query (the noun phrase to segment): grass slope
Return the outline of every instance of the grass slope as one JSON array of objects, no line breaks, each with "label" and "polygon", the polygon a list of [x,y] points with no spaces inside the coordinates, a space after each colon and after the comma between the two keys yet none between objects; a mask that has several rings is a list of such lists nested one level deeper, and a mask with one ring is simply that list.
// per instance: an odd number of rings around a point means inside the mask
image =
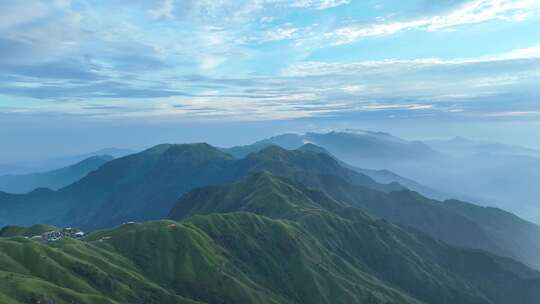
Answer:
[{"label": "grass slope", "polygon": [[535,240],[540,238],[540,227],[526,222],[508,213],[496,212],[469,204],[445,203],[428,199],[411,191],[407,191],[397,184],[378,184],[367,176],[341,166],[339,161],[309,145],[297,151],[289,151],[274,145],[240,159],[236,159],[220,150],[205,144],[188,145],[160,145],[142,152],[109,162],[80,181],[58,191],[39,189],[26,195],[0,194],[0,206],[4,212],[0,213],[0,225],[30,225],[36,223],[47,223],[55,225],[80,227],[87,231],[117,225],[124,222],[153,220],[166,217],[181,195],[195,188],[232,182],[254,173],[267,171],[275,175],[290,178],[311,188],[321,190],[338,204],[359,207],[376,216],[425,233],[433,237],[454,245],[485,250],[519,260],[540,269],[540,247]]},{"label": "grass slope", "polygon": [[233,184],[196,190],[184,196],[180,203],[189,206],[173,211],[180,221],[165,220],[135,224],[126,224],[113,229],[97,231],[84,241],[65,239],[59,242],[44,244],[18,237],[0,238],[0,299],[17,303],[115,303],[326,303],[439,303],[486,304],[535,303],[540,295],[540,274],[519,263],[480,252],[452,247],[422,235],[410,233],[381,220],[375,220],[358,209],[343,206],[325,195],[288,179],[261,172]]}]

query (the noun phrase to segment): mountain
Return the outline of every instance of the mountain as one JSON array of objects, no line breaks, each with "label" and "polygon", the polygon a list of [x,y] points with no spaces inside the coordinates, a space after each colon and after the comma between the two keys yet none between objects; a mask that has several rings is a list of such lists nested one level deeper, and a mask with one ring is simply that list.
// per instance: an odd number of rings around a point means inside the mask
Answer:
[{"label": "mountain", "polygon": [[284,303],[288,304],[391,303],[415,304],[430,303],[490,304],[537,303],[540,287],[540,273],[512,260],[477,251],[453,247],[420,234],[408,232],[385,221],[374,219],[358,209],[344,206],[322,193],[308,188],[290,179],[274,176],[267,172],[258,172],[235,183],[199,189],[183,196],[179,203],[190,206],[172,211],[177,221],[167,220],[123,225],[112,229],[95,232],[84,240],[65,239],[47,244],[18,237],[0,238],[0,301],[8,303],[194,303]]},{"label": "mountain", "polygon": [[[196,188],[233,182],[258,172],[266,171],[274,175],[289,178],[310,188],[320,190],[341,205],[359,207],[371,214],[408,228],[423,232],[434,238],[459,246],[485,250],[503,256],[507,256],[540,268],[540,247],[532,239],[540,237],[539,227],[504,212],[501,218],[497,217],[480,207],[468,204],[461,212],[445,207],[446,203],[428,199],[414,192],[406,190],[399,184],[379,184],[367,176],[341,166],[339,161],[327,154],[300,150],[287,150],[273,145],[240,159],[236,159],[220,150],[206,144],[187,145],[160,145],[136,154],[111,161],[77,182],[57,191],[38,189],[25,195],[0,193],[0,205],[4,212],[0,214],[0,224],[5,225],[29,225],[37,223],[46,223],[61,227],[80,227],[87,231],[114,226],[124,222],[154,220],[166,217],[180,196]],[[497,224],[509,228],[507,234],[501,234],[492,228]],[[473,217],[473,213],[479,213],[486,217],[485,222],[477,222]]]},{"label": "mountain", "polygon": [[534,149],[526,148],[518,146],[502,144],[501,143],[478,140],[474,140],[459,136],[446,140],[427,140],[423,142],[429,146],[439,152],[459,157],[476,155],[478,154],[493,153],[501,155],[519,155],[540,158],[540,151]]},{"label": "mountain", "polygon": [[[274,219],[286,219],[295,223],[309,236],[315,236],[314,244],[320,244],[324,247],[316,251],[322,253],[329,251],[336,261],[345,256],[347,261],[343,265],[358,267],[361,271],[365,270],[387,285],[393,285],[426,303],[469,303],[468,297],[479,297],[473,301],[483,302],[512,301],[511,292],[486,288],[493,283],[488,281],[497,277],[496,273],[489,273],[489,278],[478,279],[484,275],[474,272],[497,268],[496,264],[500,263],[500,269],[511,277],[510,273],[514,271],[529,278],[537,273],[511,261],[497,258],[488,254],[451,247],[422,236],[408,233],[383,221],[375,221],[370,217],[356,209],[343,206],[320,192],[308,189],[290,180],[273,176],[267,173],[260,173],[233,184],[196,190],[184,196],[171,213],[171,217],[178,219],[189,218],[197,214],[227,213],[231,217],[239,211],[268,216]],[[500,280],[501,287],[513,285],[510,280]],[[328,272],[341,271],[339,266],[325,268]],[[485,287],[487,291],[474,291],[474,285]],[[217,233],[223,233],[219,227],[212,225],[212,229]],[[477,267],[487,262],[491,267]],[[507,300],[499,298],[499,293],[503,293]],[[497,294],[494,298],[484,292]],[[268,242],[268,236],[260,242]],[[451,290],[453,285],[458,286],[456,290]],[[441,286],[445,291],[435,290]],[[226,239],[224,244],[229,244],[230,239]],[[471,263],[472,269],[464,264]],[[524,300],[534,303],[535,299]]]},{"label": "mountain", "polygon": [[329,151],[324,148],[311,143],[302,144],[300,147],[296,148],[296,145],[306,141],[296,134],[285,134],[247,146],[235,147],[222,150],[238,157],[244,157],[250,153],[254,153],[273,145],[281,146],[288,149],[309,152],[319,153],[328,155],[334,158],[340,165],[369,177],[378,183],[385,184],[397,183],[407,188],[418,192],[430,198],[442,200],[448,199],[454,196],[421,184],[410,179],[396,174],[388,170],[379,170],[359,168],[342,161],[332,155]]},{"label": "mountain", "polygon": [[358,130],[358,131],[321,133],[291,134],[285,134],[276,136],[262,140],[251,145],[231,148],[223,150],[238,157],[242,157],[252,152],[260,150],[263,147],[270,145],[277,145],[287,149],[296,149],[307,143],[311,143],[328,151],[340,159],[345,161],[350,158],[369,160],[372,163],[367,163],[362,167],[369,168],[373,168],[385,163],[389,158],[407,161],[411,159],[416,159],[428,157],[433,158],[437,157],[438,153],[423,143],[418,141],[407,141],[393,136],[387,133],[366,131]]},{"label": "mountain", "polygon": [[69,155],[51,158],[38,159],[19,161],[12,161],[8,164],[4,164],[0,163],[0,175],[21,175],[32,174],[38,172],[50,171],[55,169],[69,166],[95,156],[99,156],[108,155],[117,158],[125,156],[137,152],[133,150],[116,148],[105,148],[92,152],[74,155]]},{"label": "mountain", "polygon": [[370,177],[374,180],[379,183],[385,184],[390,183],[398,183],[402,185],[408,189],[412,190],[432,199],[443,200],[447,199],[452,198],[452,195],[432,188],[428,186],[419,183],[413,180],[399,175],[391,171],[385,169],[379,170],[368,169],[358,168],[351,166],[349,167],[354,170]]},{"label": "mountain", "polygon": [[[519,218],[514,215],[495,208],[485,208],[464,202],[452,201],[441,202],[429,199],[409,190],[394,191],[386,193],[346,181],[338,175],[328,174],[308,173],[304,171],[298,171],[293,175],[287,175],[296,181],[322,191],[339,206],[353,206],[364,210],[370,214],[415,231],[420,231],[432,237],[460,247],[480,249],[504,256],[508,256],[540,269],[540,245],[533,240],[540,238],[540,227]],[[239,210],[253,211],[256,205],[249,203],[252,197],[246,196],[240,191],[225,191],[219,185],[212,188],[198,189],[193,191],[177,203],[172,215],[176,218],[183,212],[192,208],[190,204],[197,205],[197,213],[227,212],[231,206]],[[220,207],[206,211],[209,207],[199,201],[219,202]],[[266,189],[260,192],[276,202],[278,195]],[[287,212],[292,203],[284,203],[278,212]],[[295,205],[310,199],[295,197]],[[244,183],[234,185],[240,189],[249,188]],[[244,202],[246,206],[239,207]],[[331,206],[330,202],[324,206]],[[188,215],[195,214],[189,211]]]},{"label": "mountain", "polygon": [[68,185],[79,180],[91,172],[97,169],[105,163],[115,158],[108,155],[99,155],[90,157],[70,166],[51,171],[22,175],[8,175],[0,176],[0,191],[12,193],[26,193],[39,188],[47,188],[56,190]]},{"label": "mountain", "polygon": [[[404,177],[398,175],[388,170],[376,170],[359,168],[348,164],[334,157],[340,164],[342,166],[368,176],[378,183],[385,184],[397,183],[411,190],[418,192],[427,197],[440,200],[444,200],[452,197],[451,195],[431,188]],[[302,151],[309,151],[317,153],[321,153],[329,155],[333,157],[330,152],[323,148],[315,145],[311,143],[307,143],[296,150]]]},{"label": "mountain", "polygon": [[174,219],[180,219],[199,214],[226,213],[239,211],[260,214],[274,218],[296,218],[304,215],[311,210],[334,210],[344,205],[317,191],[308,189],[300,183],[274,176],[266,170],[249,176],[238,182],[223,186],[210,186],[193,190],[182,197],[171,211],[170,217]]},{"label": "mountain", "polygon": [[[363,168],[359,171],[380,182],[391,180],[435,199],[456,199],[474,202],[481,205],[489,205],[513,212],[524,218],[531,220],[540,218],[540,210],[538,203],[540,188],[536,186],[536,181],[540,179],[540,159],[538,151],[519,147],[480,141],[475,141],[459,137],[446,141],[408,141],[386,133],[357,130],[347,130],[340,132],[295,134],[285,134],[262,140],[251,145],[224,149],[228,153],[240,157],[272,144],[276,144],[288,149],[296,149],[309,142],[320,147],[338,159],[355,168]],[[377,171],[386,170],[402,178],[387,176],[383,178]]]},{"label": "mountain", "polygon": [[190,145],[160,145],[144,151],[108,162],[79,181],[57,191],[39,189],[25,195],[15,195],[0,192],[0,205],[7,211],[0,215],[0,225],[29,225],[35,223],[49,223],[59,226],[77,226],[87,229],[110,227],[128,221],[139,221],[164,218],[180,195],[196,187],[232,181],[257,171],[267,170],[281,176],[292,176],[300,171],[319,173],[337,174],[353,184],[362,185],[385,191],[404,189],[396,184],[383,185],[375,182],[366,176],[342,167],[332,158],[327,155],[297,151],[289,151],[273,146],[242,159],[236,159],[218,149],[206,144],[194,144]]}]

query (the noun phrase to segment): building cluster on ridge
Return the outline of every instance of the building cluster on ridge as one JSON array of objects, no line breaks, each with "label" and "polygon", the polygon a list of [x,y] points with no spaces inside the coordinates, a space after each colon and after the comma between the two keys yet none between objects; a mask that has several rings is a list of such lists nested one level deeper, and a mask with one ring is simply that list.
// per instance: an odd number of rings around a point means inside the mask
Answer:
[{"label": "building cluster on ridge", "polygon": [[38,241],[47,242],[52,242],[57,241],[64,238],[69,237],[76,239],[80,239],[84,238],[85,234],[85,233],[79,230],[71,228],[68,227],[60,230],[56,230],[50,231],[43,233],[40,235],[32,236],[30,239]]}]

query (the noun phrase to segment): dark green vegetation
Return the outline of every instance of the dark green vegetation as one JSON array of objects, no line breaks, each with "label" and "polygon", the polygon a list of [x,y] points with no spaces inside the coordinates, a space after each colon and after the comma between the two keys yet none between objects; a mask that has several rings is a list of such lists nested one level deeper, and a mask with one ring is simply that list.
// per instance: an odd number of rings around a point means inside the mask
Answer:
[{"label": "dark green vegetation", "polygon": [[251,174],[265,170],[275,175],[286,177],[323,192],[341,205],[359,207],[371,214],[407,228],[417,230],[453,245],[484,250],[500,255],[513,258],[532,266],[540,267],[540,245],[535,240],[540,239],[540,228],[501,210],[479,207],[468,203],[442,202],[428,199],[414,192],[408,191],[396,183],[386,185],[377,183],[367,176],[341,166],[337,160],[310,144],[292,152],[273,145],[240,159],[236,159],[220,150],[205,144],[188,145],[160,145],[137,154],[110,161],[78,182],[57,191],[39,189],[26,195],[0,194],[0,204],[4,210],[0,215],[0,225],[30,225],[36,223],[47,223],[62,227],[79,227],[86,231],[114,226],[124,222],[154,220],[166,217],[181,195],[195,188],[232,182]]},{"label": "dark green vegetation", "polygon": [[56,190],[73,183],[79,180],[91,172],[97,169],[105,163],[113,159],[113,156],[104,155],[100,156],[95,156],[88,158],[73,165],[52,171],[31,174],[21,175],[8,175],[0,176],[0,191],[12,193],[26,193],[39,188],[47,188]]},{"label": "dark green vegetation", "polygon": [[44,244],[18,237],[0,239],[0,301],[8,303],[88,303],[337,303],[386,303],[535,304],[540,296],[540,274],[514,261],[477,251],[452,247],[419,234],[411,233],[385,221],[374,219],[356,208],[347,207],[318,191],[309,189],[297,182],[261,171],[232,184],[199,189],[184,195],[172,214],[179,222],[166,220],[121,226],[113,229],[95,232],[84,241],[70,239]]},{"label": "dark green vegetation", "polygon": [[237,159],[207,144],[194,144],[192,145],[160,145],[139,153],[116,159],[105,164],[79,181],[57,191],[39,189],[25,195],[14,195],[0,192],[0,204],[5,212],[0,215],[0,225],[29,225],[35,223],[49,223],[59,226],[74,226],[89,229],[109,227],[128,221],[142,221],[162,218],[166,216],[180,195],[196,187],[232,181],[257,171],[268,170],[278,175],[291,176],[299,172],[337,174],[352,183],[386,191],[402,189],[398,184],[381,185],[366,176],[341,167],[336,161],[326,155],[320,154],[288,151],[277,147],[271,147],[242,159]]}]

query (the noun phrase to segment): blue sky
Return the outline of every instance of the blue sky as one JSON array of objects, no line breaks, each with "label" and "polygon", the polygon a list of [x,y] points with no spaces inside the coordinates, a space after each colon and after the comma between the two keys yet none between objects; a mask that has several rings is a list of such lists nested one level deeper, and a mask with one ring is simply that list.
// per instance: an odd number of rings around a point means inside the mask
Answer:
[{"label": "blue sky", "polygon": [[[0,15],[0,134],[6,146],[0,158],[30,157],[95,148],[105,145],[130,146],[153,144],[157,141],[213,141],[226,145],[223,134],[231,135],[230,143],[235,144],[283,131],[365,126],[413,137],[433,137],[436,129],[441,136],[464,135],[483,137],[540,148],[540,142],[534,140],[530,130],[540,131],[540,2],[536,0],[263,0],[3,0]],[[135,130],[147,137],[143,139],[129,135]]]}]

